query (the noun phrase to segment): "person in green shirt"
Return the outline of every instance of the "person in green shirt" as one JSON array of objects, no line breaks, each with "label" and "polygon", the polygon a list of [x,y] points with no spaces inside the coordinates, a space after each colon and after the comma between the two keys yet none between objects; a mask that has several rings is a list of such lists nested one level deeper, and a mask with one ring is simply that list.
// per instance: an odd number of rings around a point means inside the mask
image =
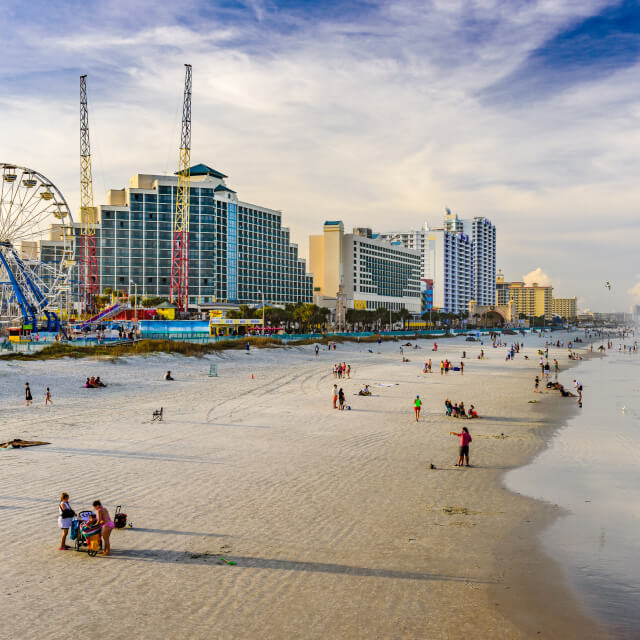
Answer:
[{"label": "person in green shirt", "polygon": [[414,402],[414,406],[415,418],[417,422],[419,419],[420,412],[422,403],[420,398],[419,395],[417,395]]}]

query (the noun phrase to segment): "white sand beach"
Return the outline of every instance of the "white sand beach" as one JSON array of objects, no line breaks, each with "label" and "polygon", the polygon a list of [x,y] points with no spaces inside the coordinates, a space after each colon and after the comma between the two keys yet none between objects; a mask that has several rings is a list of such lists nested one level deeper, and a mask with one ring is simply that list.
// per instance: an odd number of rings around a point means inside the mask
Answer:
[{"label": "white sand beach", "polygon": [[[420,340],[421,350],[404,349],[410,362],[402,363],[398,343],[342,345],[315,358],[312,346],[229,352],[200,359],[162,355],[116,360],[0,361],[0,441],[16,438],[46,440],[50,445],[18,450],[0,450],[1,639],[63,638],[101,624],[111,638],[177,639],[542,638],[604,638],[604,634],[579,607],[556,566],[541,552],[535,536],[560,510],[508,492],[499,482],[502,472],[531,460],[574,407],[576,400],[549,393],[532,394],[538,362],[533,338],[527,337],[524,357],[506,363],[504,350],[483,344],[487,359],[477,360],[481,345],[460,339],[439,341],[440,350],[431,352],[432,341]],[[65,490],[76,512],[100,498],[112,515],[120,504],[134,527],[112,533],[112,556],[91,558],[85,552],[58,551],[57,500]],[[444,397],[474,405],[483,419],[465,421],[444,417]],[[464,426],[472,431],[471,468],[456,468],[458,439],[448,434]],[[458,365],[463,348],[467,353],[464,374],[439,375],[438,364],[446,356]],[[331,388],[335,381],[344,388],[351,411],[331,409]],[[352,379],[334,381],[332,365],[340,360],[352,364]],[[86,376],[99,375],[109,386],[104,389],[82,389]],[[26,408],[21,402],[25,380],[31,384],[35,405]],[[424,400],[421,420],[416,424],[411,406],[417,393]],[[567,368],[567,349],[552,349],[549,354]],[[44,387],[51,386],[54,406],[44,407]],[[164,407],[164,422],[151,422],[152,410]],[[356,396],[364,384],[371,385],[374,397]],[[434,373],[424,376],[421,367],[431,356]],[[208,377],[210,363],[218,364],[220,377]],[[162,381],[169,368],[177,380]]]}]

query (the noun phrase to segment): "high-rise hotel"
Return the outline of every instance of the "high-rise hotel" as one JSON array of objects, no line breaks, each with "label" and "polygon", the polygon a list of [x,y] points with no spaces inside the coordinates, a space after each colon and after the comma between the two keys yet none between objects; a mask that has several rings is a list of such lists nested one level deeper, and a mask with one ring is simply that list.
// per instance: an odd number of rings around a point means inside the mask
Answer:
[{"label": "high-rise hotel", "polygon": [[477,217],[470,219],[461,219],[447,209],[442,226],[433,228],[425,223],[424,227],[406,232],[387,232],[379,235],[383,239],[393,242],[400,242],[408,248],[419,251],[422,257],[421,268],[421,279],[432,287],[433,307],[448,313],[460,313],[468,311],[469,303],[472,299],[481,305],[495,305],[496,243],[496,230],[494,225],[485,217]]},{"label": "high-rise hotel", "polygon": [[[297,245],[291,243],[289,229],[282,226],[282,215],[279,211],[239,200],[236,192],[226,184],[226,175],[206,165],[200,164],[191,168],[189,256],[189,303],[231,302],[241,304],[260,303],[264,294],[265,302],[279,304],[313,301],[312,276],[307,273],[305,261],[298,256]],[[173,217],[178,178],[174,176],[139,174],[131,178],[129,188],[108,191],[107,204],[97,207],[99,224],[96,229],[100,287],[132,293],[136,284],[139,295],[168,297],[170,292]]]},{"label": "high-rise hotel", "polygon": [[400,242],[392,243],[386,242],[368,228],[355,228],[352,233],[345,233],[342,221],[325,221],[322,234],[309,236],[309,263],[314,279],[314,288],[318,304],[333,308],[339,296],[343,294],[345,308],[370,311],[381,308],[396,311],[405,309],[414,314],[421,313],[420,279],[421,258],[419,252],[404,247]]}]

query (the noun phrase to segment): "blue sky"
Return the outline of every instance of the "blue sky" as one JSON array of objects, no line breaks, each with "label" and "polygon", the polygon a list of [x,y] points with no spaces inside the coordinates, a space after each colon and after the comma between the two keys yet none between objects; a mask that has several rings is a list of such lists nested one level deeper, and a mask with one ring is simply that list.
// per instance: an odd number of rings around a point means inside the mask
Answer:
[{"label": "blue sky", "polygon": [[[220,168],[243,199],[280,209],[302,251],[325,218],[343,218],[347,227],[368,225],[380,230],[439,222],[446,205],[463,216],[486,215],[498,225],[498,264],[511,280],[540,268],[551,279],[557,296],[579,295],[582,308],[626,309],[633,300],[640,303],[640,227],[638,222],[640,115],[638,95],[640,60],[640,9],[637,2],[600,0],[498,0],[364,1],[229,0],[164,3],[147,1],[73,2],[34,1],[4,5],[0,33],[6,54],[0,71],[3,160],[35,167],[50,176],[76,208],[78,201],[78,75],[88,73],[95,199],[103,203],[106,189],[124,187],[135,172],[172,172],[177,164],[183,63],[193,63],[193,158]],[[615,285],[611,296],[602,285],[607,279]]]}]

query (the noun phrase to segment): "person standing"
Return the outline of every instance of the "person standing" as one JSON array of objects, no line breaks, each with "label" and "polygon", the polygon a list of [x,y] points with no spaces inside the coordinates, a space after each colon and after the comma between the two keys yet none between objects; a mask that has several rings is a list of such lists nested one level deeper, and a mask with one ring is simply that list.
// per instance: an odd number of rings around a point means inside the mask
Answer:
[{"label": "person standing", "polygon": [[49,404],[53,404],[52,401],[50,388],[48,387],[46,388],[45,397],[45,406]]},{"label": "person standing", "polygon": [[461,361],[460,364],[460,371],[461,375],[463,374],[464,370],[464,362]]},{"label": "person standing", "polygon": [[455,466],[462,467],[464,459],[466,458],[466,466],[471,466],[469,462],[469,444],[471,443],[472,439],[467,427],[462,427],[462,431],[458,433],[451,431],[450,434],[456,436],[460,437],[460,441],[459,456],[458,461]]},{"label": "person standing", "polygon": [[422,403],[421,399],[420,399],[419,395],[417,395],[414,402],[414,406],[415,420],[418,421],[419,419]]},{"label": "person standing", "polygon": [[316,343],[315,348],[315,353],[316,359],[319,355],[319,347]]},{"label": "person standing", "polygon": [[68,550],[70,547],[66,545],[66,539],[75,513],[71,508],[69,502],[69,493],[63,492],[60,497],[59,508],[59,515],[58,522],[62,533],[61,534],[60,545],[58,550]]},{"label": "person standing", "polygon": [[332,391],[333,407],[335,409],[337,408],[338,394],[338,389],[337,384],[334,384],[333,387]]},{"label": "person standing", "polygon": [[101,527],[101,533],[103,541],[103,549],[99,555],[105,556],[110,555],[110,535],[115,526],[107,510],[101,504],[100,500],[96,500],[91,504],[96,510],[96,512],[98,523]]},{"label": "person standing", "polygon": [[342,388],[340,388],[339,391],[338,395],[339,405],[339,410],[344,410],[345,398],[344,392]]},{"label": "person standing", "polygon": [[27,406],[31,406],[32,402],[32,396],[29,384],[27,381],[25,384],[25,405]]},{"label": "person standing", "polygon": [[554,359],[554,366],[555,378],[557,381],[559,369],[558,359]]},{"label": "person standing", "polygon": [[579,398],[579,402],[583,401],[582,400],[582,393],[583,387],[582,383],[576,380],[574,380],[574,386],[577,392]]},{"label": "person standing", "polygon": [[539,391],[539,384],[540,380],[539,376],[536,375],[535,380],[534,392],[538,393]]}]

